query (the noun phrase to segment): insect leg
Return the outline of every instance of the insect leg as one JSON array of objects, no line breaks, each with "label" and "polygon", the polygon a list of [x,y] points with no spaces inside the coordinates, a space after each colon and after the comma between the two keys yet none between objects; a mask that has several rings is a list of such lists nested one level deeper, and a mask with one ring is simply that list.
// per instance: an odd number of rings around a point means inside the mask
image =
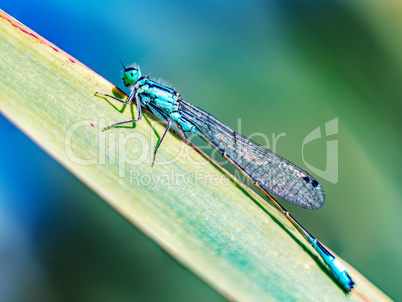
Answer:
[{"label": "insect leg", "polygon": [[100,92],[95,92],[94,94],[95,96],[104,97],[112,98],[113,99],[123,103],[125,103],[127,102],[123,100],[111,95],[107,94],[99,93]]},{"label": "insect leg", "polygon": [[167,126],[164,133],[159,141],[156,146],[154,152],[153,160],[151,166],[155,165],[154,164],[157,152],[166,134],[169,130],[171,126],[172,122],[172,120],[165,114],[158,109],[158,108],[153,105],[149,103],[147,106],[150,110],[151,112],[155,112],[167,122]]},{"label": "insect leg", "polygon": [[[137,105],[138,111],[138,118],[136,119],[126,121],[113,124],[102,129],[103,131],[119,125],[127,123],[133,123],[138,121],[142,119],[142,114],[141,103],[140,99],[136,94],[136,90],[133,90],[129,97],[126,101],[119,100],[126,104],[130,104],[134,98],[135,100]],[[105,96],[107,96],[106,94]],[[116,97],[115,99],[117,99]]]}]

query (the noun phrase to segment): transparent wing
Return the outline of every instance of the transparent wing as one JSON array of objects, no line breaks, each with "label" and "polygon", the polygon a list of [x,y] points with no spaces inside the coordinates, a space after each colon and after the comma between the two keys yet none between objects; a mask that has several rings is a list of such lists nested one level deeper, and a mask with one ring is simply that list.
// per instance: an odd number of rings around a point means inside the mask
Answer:
[{"label": "transparent wing", "polygon": [[222,155],[226,156],[236,163],[246,174],[264,190],[272,194],[280,197],[303,208],[314,209],[321,207],[325,199],[325,195],[323,189],[316,179],[300,168],[266,148],[238,133],[233,130],[208,113],[180,98],[179,103],[179,110],[183,118],[191,122],[197,129],[200,133],[202,137],[215,147]]}]

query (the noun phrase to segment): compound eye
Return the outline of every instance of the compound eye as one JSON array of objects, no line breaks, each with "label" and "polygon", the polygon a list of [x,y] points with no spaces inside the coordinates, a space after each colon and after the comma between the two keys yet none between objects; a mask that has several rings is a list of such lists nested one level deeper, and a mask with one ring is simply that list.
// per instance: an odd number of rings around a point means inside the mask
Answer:
[{"label": "compound eye", "polygon": [[132,67],[131,67],[124,69],[124,76],[123,78],[125,86],[127,86],[127,87],[134,83],[138,81],[138,80],[141,76],[140,70],[136,68]]}]

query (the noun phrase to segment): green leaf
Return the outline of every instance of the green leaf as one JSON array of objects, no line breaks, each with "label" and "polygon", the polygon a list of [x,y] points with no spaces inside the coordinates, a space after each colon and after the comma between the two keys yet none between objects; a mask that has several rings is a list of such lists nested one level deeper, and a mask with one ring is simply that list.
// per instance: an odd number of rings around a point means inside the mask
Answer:
[{"label": "green leaf", "polygon": [[357,287],[350,293],[345,293],[329,274],[326,267],[295,229],[276,209],[213,162],[198,149],[184,142],[175,134],[169,132],[158,152],[155,166],[151,167],[153,149],[165,128],[153,116],[145,111],[145,119],[131,126],[115,128],[102,132],[102,128],[115,122],[131,120],[137,108],[126,108],[123,112],[121,103],[94,96],[95,91],[125,96],[117,88],[84,65],[3,12],[0,12],[0,110],[7,118],[130,221],[154,240],[170,254],[227,298],[231,300],[252,301],[292,300],[325,301],[361,300],[382,301],[389,299],[355,270],[345,263]]}]

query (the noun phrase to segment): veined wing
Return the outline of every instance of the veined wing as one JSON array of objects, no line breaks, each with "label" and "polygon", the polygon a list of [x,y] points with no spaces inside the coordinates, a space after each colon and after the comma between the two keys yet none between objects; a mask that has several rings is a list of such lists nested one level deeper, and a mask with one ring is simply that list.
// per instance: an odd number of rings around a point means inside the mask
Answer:
[{"label": "veined wing", "polygon": [[221,154],[226,156],[230,159],[266,192],[273,194],[301,207],[311,209],[316,209],[322,206],[325,199],[325,195],[323,189],[316,179],[307,172],[266,148],[238,133],[205,111],[181,99],[179,99],[179,110],[183,118],[191,122],[208,142],[216,148]]}]

